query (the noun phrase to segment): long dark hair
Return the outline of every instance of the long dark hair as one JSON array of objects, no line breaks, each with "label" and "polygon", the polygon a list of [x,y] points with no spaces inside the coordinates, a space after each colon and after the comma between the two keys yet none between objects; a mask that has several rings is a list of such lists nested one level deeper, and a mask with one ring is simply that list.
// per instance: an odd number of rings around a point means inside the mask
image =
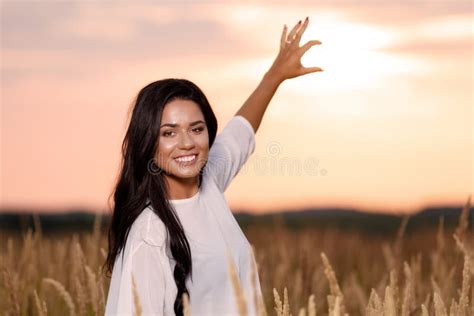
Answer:
[{"label": "long dark hair", "polygon": [[[174,305],[174,310],[177,316],[183,315],[182,297],[183,293],[189,294],[184,281],[192,271],[191,250],[182,226],[174,210],[167,200],[169,198],[164,177],[162,172],[151,172],[150,162],[154,163],[154,157],[159,141],[159,129],[164,108],[167,103],[176,99],[191,100],[198,104],[204,116],[209,136],[209,149],[214,142],[218,127],[216,118],[206,97],[199,87],[187,79],[175,79],[171,78],[156,81],[149,84],[140,90],[133,106],[129,126],[122,144],[122,163],[120,173],[113,194],[113,213],[108,234],[109,251],[104,265],[108,276],[112,274],[115,259],[124,248],[131,225],[147,205],[148,198],[153,210],[166,226],[168,232],[171,252],[176,263],[173,274],[177,287],[177,295]],[[199,172],[199,187],[202,182],[202,172]]]}]

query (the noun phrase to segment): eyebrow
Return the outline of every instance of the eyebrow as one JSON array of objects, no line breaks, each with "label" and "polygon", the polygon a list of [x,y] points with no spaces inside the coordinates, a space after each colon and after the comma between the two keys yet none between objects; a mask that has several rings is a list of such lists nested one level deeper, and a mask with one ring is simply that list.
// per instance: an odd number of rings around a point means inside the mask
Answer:
[{"label": "eyebrow", "polygon": [[[167,123],[162,125],[161,124],[160,129],[167,126],[171,127],[175,127],[179,126],[179,124],[175,124]],[[204,121],[200,120],[196,121],[195,121],[191,123],[190,122],[190,126],[192,126],[196,125],[200,123],[205,123]]]}]

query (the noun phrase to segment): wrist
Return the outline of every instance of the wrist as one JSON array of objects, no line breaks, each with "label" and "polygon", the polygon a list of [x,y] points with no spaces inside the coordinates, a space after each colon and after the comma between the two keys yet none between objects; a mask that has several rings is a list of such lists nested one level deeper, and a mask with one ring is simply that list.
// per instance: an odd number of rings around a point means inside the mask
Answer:
[{"label": "wrist", "polygon": [[278,72],[272,69],[269,69],[265,74],[263,80],[268,82],[273,85],[279,86],[284,80],[283,76]]}]

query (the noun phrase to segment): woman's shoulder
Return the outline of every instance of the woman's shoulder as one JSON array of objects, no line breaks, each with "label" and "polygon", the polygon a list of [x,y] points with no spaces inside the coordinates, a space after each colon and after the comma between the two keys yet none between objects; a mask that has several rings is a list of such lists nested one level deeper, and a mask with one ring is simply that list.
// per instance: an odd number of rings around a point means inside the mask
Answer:
[{"label": "woman's shoulder", "polygon": [[166,227],[162,221],[154,212],[151,206],[146,207],[135,220],[130,229],[129,235],[132,240],[143,241],[148,244],[152,246],[162,247],[165,243],[167,234]]}]

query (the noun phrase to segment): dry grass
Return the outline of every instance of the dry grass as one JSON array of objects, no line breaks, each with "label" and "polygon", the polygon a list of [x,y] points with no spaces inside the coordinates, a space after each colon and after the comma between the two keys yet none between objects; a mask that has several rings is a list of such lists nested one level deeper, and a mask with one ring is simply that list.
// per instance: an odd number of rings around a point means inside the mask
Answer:
[{"label": "dry grass", "polygon": [[[399,231],[392,240],[391,236],[376,238],[358,232],[340,231],[335,229],[290,231],[280,226],[265,230],[260,227],[251,227],[245,232],[255,249],[256,259],[264,300],[260,300],[255,293],[242,293],[234,266],[229,262],[229,272],[232,278],[240,315],[247,315],[246,304],[250,302],[258,307],[259,315],[297,316],[336,315],[383,315],[387,316],[404,315],[460,315],[465,316],[474,315],[474,234],[468,223],[470,204],[469,199],[461,215],[458,227],[452,231],[447,231],[441,218],[437,229],[426,229],[407,235],[405,230],[408,218],[403,221]],[[38,217],[34,220],[36,227],[35,232],[29,231],[20,236],[0,233],[3,241],[0,245],[0,309],[6,315],[103,315],[109,281],[101,275],[99,268],[105,258],[106,250],[106,237],[99,229],[99,216],[92,232],[51,237],[43,235]],[[190,316],[189,299],[186,295],[183,299],[185,315]],[[140,315],[141,309],[137,295],[135,313]],[[249,276],[254,288],[256,273],[255,269]]]}]

